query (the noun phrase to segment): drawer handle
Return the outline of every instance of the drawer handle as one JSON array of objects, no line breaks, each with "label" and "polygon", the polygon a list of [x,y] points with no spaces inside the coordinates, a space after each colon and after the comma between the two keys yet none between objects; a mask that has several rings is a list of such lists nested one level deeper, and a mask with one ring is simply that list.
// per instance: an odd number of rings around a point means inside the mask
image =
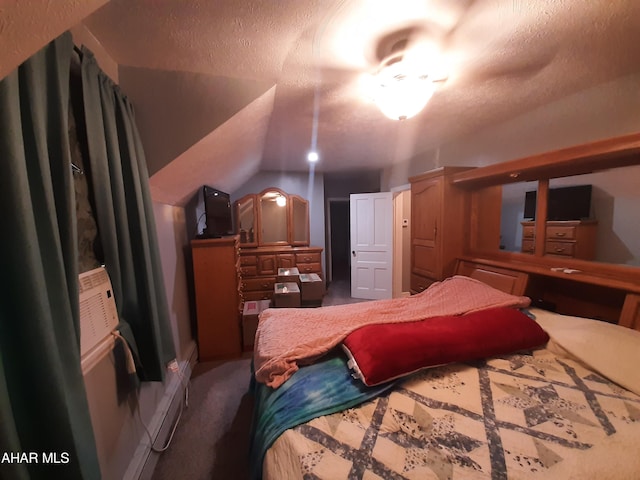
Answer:
[{"label": "drawer handle", "polygon": [[268,283],[264,283],[263,282],[262,287],[266,289],[267,288],[269,288],[269,284]]},{"label": "drawer handle", "polygon": [[563,248],[556,248],[555,251],[559,253],[563,252],[566,250]]},{"label": "drawer handle", "polygon": [[304,261],[307,262],[311,261],[311,257],[306,257],[305,256]]},{"label": "drawer handle", "polygon": [[566,236],[566,233],[564,232],[557,232],[554,234],[558,237],[562,237]]}]

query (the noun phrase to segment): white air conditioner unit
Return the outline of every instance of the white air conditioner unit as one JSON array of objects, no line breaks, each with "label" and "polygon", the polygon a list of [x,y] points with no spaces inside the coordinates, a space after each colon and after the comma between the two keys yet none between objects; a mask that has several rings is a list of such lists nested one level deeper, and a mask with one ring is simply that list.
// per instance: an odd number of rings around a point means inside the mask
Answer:
[{"label": "white air conditioner unit", "polygon": [[119,322],[113,291],[109,276],[104,266],[79,274],[80,331],[80,338],[82,369],[84,374],[91,368],[113,348],[115,338],[112,334]]}]

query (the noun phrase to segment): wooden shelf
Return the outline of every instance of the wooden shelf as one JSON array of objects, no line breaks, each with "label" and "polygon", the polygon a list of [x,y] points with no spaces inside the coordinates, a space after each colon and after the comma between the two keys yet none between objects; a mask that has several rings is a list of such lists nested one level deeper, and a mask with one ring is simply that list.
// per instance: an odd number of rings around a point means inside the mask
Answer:
[{"label": "wooden shelf", "polygon": [[452,175],[451,182],[456,186],[467,189],[526,181],[531,181],[584,174],[605,169],[634,165],[640,163],[640,132],[627,135],[539,154],[528,157],[498,163],[475,169],[460,172]]},{"label": "wooden shelf", "polygon": [[[575,268],[575,265],[562,265],[561,262],[554,258],[550,259],[548,265],[543,265],[525,261],[521,261],[510,259],[499,259],[488,257],[468,256],[464,256],[460,259],[467,261],[487,265],[504,268],[515,271],[519,271],[537,275],[568,280],[637,293],[640,293],[640,280],[638,272],[627,272],[637,278],[626,278],[622,276],[616,276],[608,274],[599,274],[589,269],[590,262],[583,261],[582,263],[586,264],[584,269]],[[631,269],[634,267],[622,267],[616,266],[616,269]]]}]

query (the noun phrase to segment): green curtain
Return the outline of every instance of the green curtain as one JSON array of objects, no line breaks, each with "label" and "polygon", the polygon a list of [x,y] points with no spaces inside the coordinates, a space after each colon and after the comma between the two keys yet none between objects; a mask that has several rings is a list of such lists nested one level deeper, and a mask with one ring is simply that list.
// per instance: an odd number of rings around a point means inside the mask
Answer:
[{"label": "green curtain", "polygon": [[135,123],[132,105],[98,66],[92,53],[83,46],[81,67],[86,127],[89,152],[90,180],[94,193],[98,228],[107,268],[111,278],[122,326],[130,325],[133,339],[124,330],[123,334],[134,345],[140,364],[138,370],[141,380],[163,380],[167,363],[176,357],[170,329],[168,306],[164,286],[152,203],[148,183],[148,174],[143,149]]},{"label": "green curtain", "polygon": [[[0,82],[0,220],[3,226],[0,244],[2,286],[0,293],[0,454],[36,452],[39,462],[0,464],[0,478],[45,478],[86,479],[101,478],[80,363],[77,245],[74,196],[67,125],[70,62],[73,46],[70,33],[65,33],[32,57]],[[42,453],[56,453],[62,464],[43,464]]]}]

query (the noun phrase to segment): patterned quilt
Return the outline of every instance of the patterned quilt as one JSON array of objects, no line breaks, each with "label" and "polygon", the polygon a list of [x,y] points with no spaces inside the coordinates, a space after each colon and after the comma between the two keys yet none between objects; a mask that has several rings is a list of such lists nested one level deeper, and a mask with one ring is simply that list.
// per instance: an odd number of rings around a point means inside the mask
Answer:
[{"label": "patterned quilt", "polygon": [[640,397],[614,384],[571,359],[556,355],[546,348],[529,353],[515,354],[469,364],[454,364],[416,373],[392,390],[355,408],[316,418],[286,431],[273,445],[265,457],[263,478],[282,480],[292,478],[319,479],[387,479],[564,478],[640,478]]}]

